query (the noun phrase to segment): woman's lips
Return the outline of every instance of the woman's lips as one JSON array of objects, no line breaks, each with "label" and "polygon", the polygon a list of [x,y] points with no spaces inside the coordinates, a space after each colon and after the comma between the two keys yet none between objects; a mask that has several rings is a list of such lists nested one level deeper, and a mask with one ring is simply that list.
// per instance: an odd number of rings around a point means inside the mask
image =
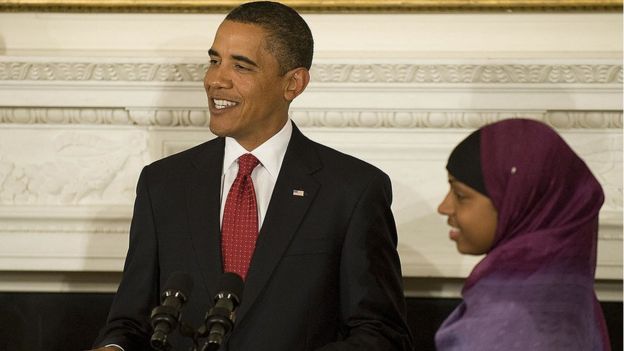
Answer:
[{"label": "woman's lips", "polygon": [[451,228],[451,230],[449,232],[449,238],[454,241],[458,239],[460,234],[460,230],[457,228]]}]

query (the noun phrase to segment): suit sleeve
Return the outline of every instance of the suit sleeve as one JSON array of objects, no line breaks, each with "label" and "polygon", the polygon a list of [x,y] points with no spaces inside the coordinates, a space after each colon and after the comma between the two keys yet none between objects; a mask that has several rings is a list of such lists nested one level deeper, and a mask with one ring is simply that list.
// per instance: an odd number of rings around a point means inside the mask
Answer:
[{"label": "suit sleeve", "polygon": [[412,350],[412,337],[406,321],[406,312],[402,281],[402,276],[399,257],[397,251],[397,236],[395,223],[390,207],[392,199],[391,184],[389,179],[384,173],[373,180],[361,195],[349,222],[342,250],[340,269],[340,310],[343,340],[325,346],[319,350],[326,351],[368,350],[391,351]]},{"label": "suit sleeve", "polygon": [[139,178],[133,216],[130,231],[129,248],[124,267],[123,277],[110,310],[105,327],[100,332],[99,336],[94,343],[94,347],[99,347],[110,344],[116,344],[127,350],[151,350],[149,343],[149,334],[151,330],[149,323],[149,315],[153,307],[159,303],[159,276],[157,244],[151,201],[147,179],[148,167],[144,168]]}]

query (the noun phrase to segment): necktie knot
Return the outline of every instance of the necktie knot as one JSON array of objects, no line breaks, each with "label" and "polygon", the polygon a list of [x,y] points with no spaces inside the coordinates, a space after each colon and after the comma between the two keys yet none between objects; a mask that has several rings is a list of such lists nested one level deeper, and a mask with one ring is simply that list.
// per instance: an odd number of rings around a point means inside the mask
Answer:
[{"label": "necktie knot", "polygon": [[259,160],[253,155],[250,153],[248,153],[243,155],[238,158],[238,163],[239,167],[238,174],[240,176],[249,176],[252,172],[255,167],[259,164]]}]

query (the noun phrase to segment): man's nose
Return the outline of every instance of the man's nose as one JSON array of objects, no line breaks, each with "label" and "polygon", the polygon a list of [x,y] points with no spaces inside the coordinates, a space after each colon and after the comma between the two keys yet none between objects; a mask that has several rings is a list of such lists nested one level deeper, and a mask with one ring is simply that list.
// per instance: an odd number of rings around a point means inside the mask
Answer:
[{"label": "man's nose", "polygon": [[204,85],[206,89],[211,88],[227,88],[231,87],[232,83],[231,79],[227,70],[220,67],[219,65],[215,67],[209,67],[206,73],[204,80]]}]

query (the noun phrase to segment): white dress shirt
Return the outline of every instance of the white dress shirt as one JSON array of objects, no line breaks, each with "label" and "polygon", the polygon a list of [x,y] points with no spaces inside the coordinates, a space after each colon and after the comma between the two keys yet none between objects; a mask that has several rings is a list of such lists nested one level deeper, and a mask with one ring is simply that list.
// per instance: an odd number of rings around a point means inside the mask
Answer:
[{"label": "white dress shirt", "polygon": [[261,228],[281,167],[292,132],[292,125],[289,119],[281,130],[265,142],[250,152],[243,148],[234,138],[226,137],[221,186],[221,200],[220,217],[222,222],[227,195],[235,179],[238,172],[238,164],[237,159],[244,154],[249,153],[253,154],[261,163],[253,170],[251,176],[256,196],[258,215],[258,228]]},{"label": "white dress shirt", "polygon": [[[258,211],[258,228],[261,228],[286,151],[289,142],[292,134],[292,124],[289,119],[280,131],[265,142],[252,151],[248,151],[239,144],[234,138],[226,137],[225,146],[223,169],[221,180],[221,201],[220,216],[222,224],[225,201],[238,172],[238,158],[244,154],[249,153],[253,154],[261,163],[253,170],[251,176],[255,191]],[[108,344],[107,346],[113,346],[118,348],[122,351],[125,351],[121,346],[114,344]]]}]

